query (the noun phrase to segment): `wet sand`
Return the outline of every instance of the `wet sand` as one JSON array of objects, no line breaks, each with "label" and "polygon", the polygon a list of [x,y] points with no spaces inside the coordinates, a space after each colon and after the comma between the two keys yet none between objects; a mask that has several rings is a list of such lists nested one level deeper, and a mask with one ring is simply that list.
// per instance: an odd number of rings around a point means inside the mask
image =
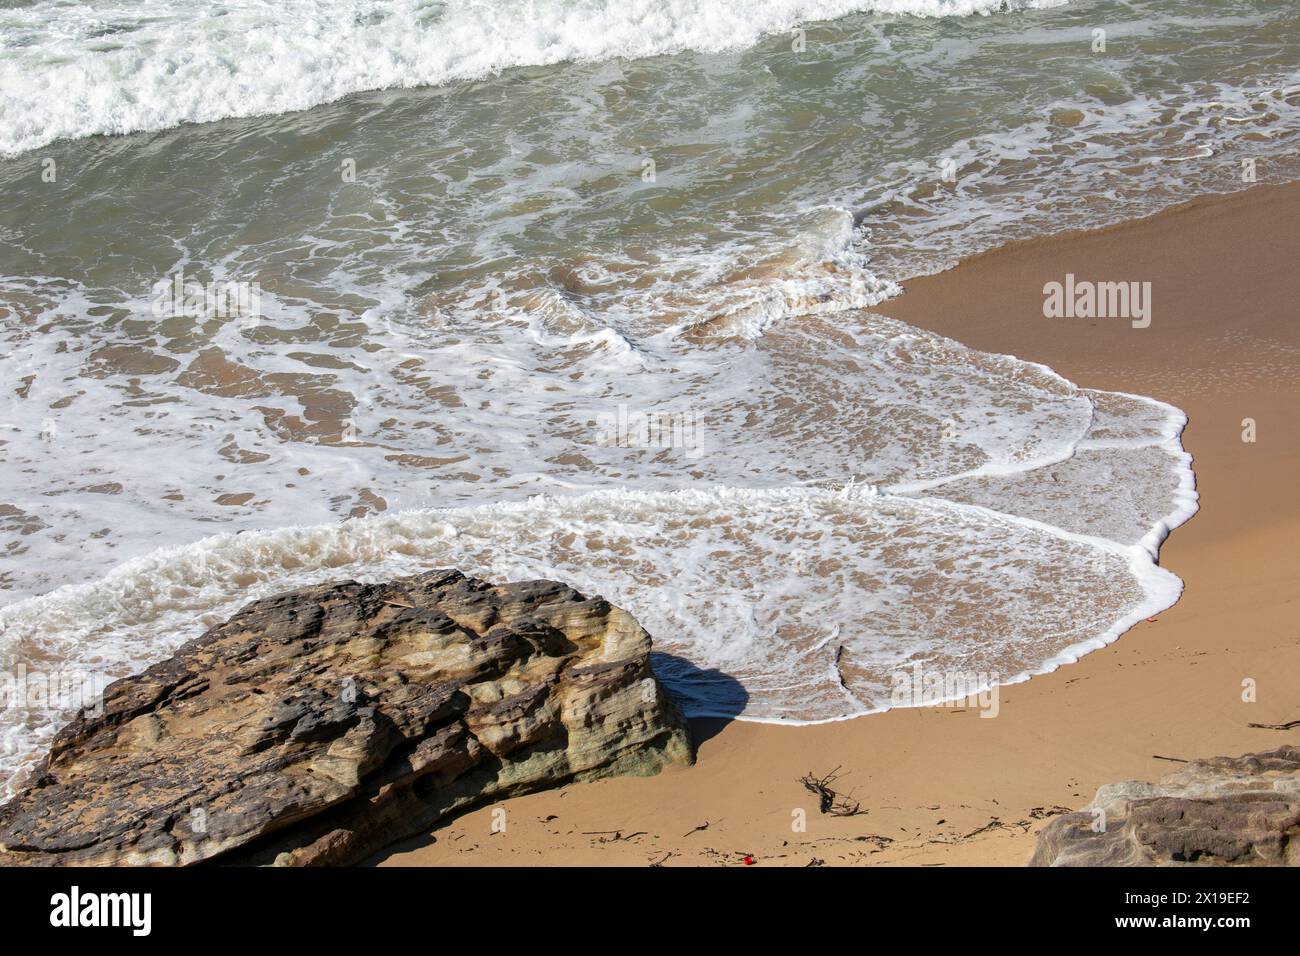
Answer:
[{"label": "wet sand", "polygon": [[[1054,812],[1086,805],[1099,785],[1124,778],[1154,779],[1177,767],[1168,760],[1270,749],[1300,736],[1246,726],[1300,719],[1300,268],[1300,183],[1207,199],[1105,230],[1017,243],[972,259],[941,275],[914,280],[880,311],[979,348],[1046,363],[1081,386],[1140,393],[1175,404],[1190,416],[1183,443],[1194,457],[1202,510],[1166,542],[1160,562],[1186,582],[1179,604],[1079,662],[1001,691],[998,717],[984,720],[974,708],[907,709],[812,728],[697,721],[698,763],[651,779],[616,779],[508,800],[505,833],[493,833],[491,808],[484,808],[380,856],[384,865],[730,864],[780,864],[1023,865],[1032,853],[1035,833]],[[1134,329],[1125,319],[1044,318],[1043,285],[1068,273],[1082,280],[1152,282],[1151,327]],[[846,818],[822,815],[797,778],[838,768],[866,813]],[[1244,419],[1254,422],[1255,441],[1243,441]],[[1243,701],[1244,681],[1254,681],[1255,702]]]}]

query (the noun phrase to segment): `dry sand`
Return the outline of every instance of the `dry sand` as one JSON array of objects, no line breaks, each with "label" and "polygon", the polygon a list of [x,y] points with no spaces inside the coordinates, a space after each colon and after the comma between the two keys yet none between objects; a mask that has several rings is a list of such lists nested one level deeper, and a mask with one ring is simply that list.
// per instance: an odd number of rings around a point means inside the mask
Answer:
[{"label": "dry sand", "polygon": [[[649,779],[616,779],[508,800],[505,833],[492,833],[492,807],[480,810],[382,855],[386,865],[728,864],[785,864],[1023,865],[1048,812],[1085,805],[1100,784],[1124,778],[1156,778],[1176,766],[1155,756],[1185,758],[1271,749],[1300,735],[1246,726],[1300,719],[1300,343],[1300,183],[1197,201],[1154,217],[1100,231],[1019,243],[975,258],[944,274],[914,281],[881,311],[973,346],[1045,363],[1082,386],[1142,393],[1176,404],[1190,416],[1183,444],[1194,456],[1202,510],[1167,541],[1160,562],[1185,580],[1186,592],[1176,606],[1073,665],[1002,690],[999,717],[983,720],[974,709],[907,709],[814,728],[700,721],[697,765]],[[1079,279],[1152,281],[1152,326],[1137,330],[1121,319],[1049,319],[1042,317],[1043,285],[1071,272]],[[796,778],[840,766],[866,815],[824,817]],[[1243,679],[1256,681],[1257,702],[1243,702]],[[1256,422],[1257,441],[1241,440],[1246,417]],[[799,810],[806,811],[806,833],[791,827]]]}]

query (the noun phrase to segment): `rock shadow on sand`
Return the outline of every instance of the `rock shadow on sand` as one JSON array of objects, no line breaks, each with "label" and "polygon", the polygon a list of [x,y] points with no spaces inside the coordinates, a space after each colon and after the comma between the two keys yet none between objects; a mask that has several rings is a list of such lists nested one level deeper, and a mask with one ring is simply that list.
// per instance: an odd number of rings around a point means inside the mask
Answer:
[{"label": "rock shadow on sand", "polygon": [[670,653],[651,651],[650,662],[656,677],[688,718],[693,746],[698,750],[701,744],[717,735],[723,728],[743,712],[749,700],[749,693],[736,678],[720,670],[701,668],[686,659]]}]

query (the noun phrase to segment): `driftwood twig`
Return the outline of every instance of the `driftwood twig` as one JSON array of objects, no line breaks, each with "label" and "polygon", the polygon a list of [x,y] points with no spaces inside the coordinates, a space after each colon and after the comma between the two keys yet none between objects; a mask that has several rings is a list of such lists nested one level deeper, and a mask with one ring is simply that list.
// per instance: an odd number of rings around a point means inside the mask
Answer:
[{"label": "driftwood twig", "polygon": [[1294,720],[1284,723],[1275,724],[1255,723],[1248,723],[1248,727],[1253,728],[1286,731],[1300,726],[1300,720]]},{"label": "driftwood twig", "polygon": [[842,816],[851,816],[866,813],[858,801],[852,798],[852,793],[842,794],[833,789],[832,785],[841,775],[838,766],[829,773],[819,777],[810,772],[799,780],[806,790],[816,795],[819,800],[819,811],[823,814]]}]

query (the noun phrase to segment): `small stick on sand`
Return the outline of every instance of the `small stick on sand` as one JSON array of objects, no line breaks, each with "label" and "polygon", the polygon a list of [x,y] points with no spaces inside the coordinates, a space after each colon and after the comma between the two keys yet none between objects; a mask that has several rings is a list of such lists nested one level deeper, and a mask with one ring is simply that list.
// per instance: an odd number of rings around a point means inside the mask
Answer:
[{"label": "small stick on sand", "polygon": [[598,842],[605,843],[611,842],[628,841],[638,836],[646,835],[646,831],[638,831],[625,835],[619,830],[613,831],[585,831],[580,835],[592,835],[600,837]]},{"label": "small stick on sand", "polygon": [[1300,720],[1296,720],[1278,724],[1248,723],[1248,727],[1253,728],[1286,731],[1300,726]]},{"label": "small stick on sand", "polygon": [[996,818],[992,818],[990,822],[979,828],[968,833],[961,837],[962,840],[996,829],[1005,829],[1009,826]]}]

